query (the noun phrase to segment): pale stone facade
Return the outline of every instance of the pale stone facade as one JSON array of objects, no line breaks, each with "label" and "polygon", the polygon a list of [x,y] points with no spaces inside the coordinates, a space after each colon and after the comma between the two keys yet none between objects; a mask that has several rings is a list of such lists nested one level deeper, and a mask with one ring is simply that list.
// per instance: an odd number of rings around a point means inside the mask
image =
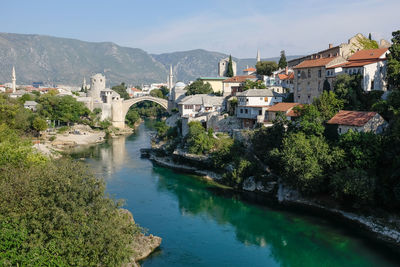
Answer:
[{"label": "pale stone facade", "polygon": [[[229,57],[224,59],[223,59],[219,61],[218,66],[218,73],[219,77],[223,77],[225,76],[228,69]],[[237,64],[236,62],[232,60],[232,63],[233,75],[236,76],[237,70]]]},{"label": "pale stone facade", "polygon": [[386,121],[383,118],[383,117],[378,114],[377,114],[365,124],[362,126],[342,125],[338,125],[338,130],[337,130],[339,135],[344,134],[351,130],[355,132],[372,132],[376,134],[379,134],[383,132],[388,125]]}]

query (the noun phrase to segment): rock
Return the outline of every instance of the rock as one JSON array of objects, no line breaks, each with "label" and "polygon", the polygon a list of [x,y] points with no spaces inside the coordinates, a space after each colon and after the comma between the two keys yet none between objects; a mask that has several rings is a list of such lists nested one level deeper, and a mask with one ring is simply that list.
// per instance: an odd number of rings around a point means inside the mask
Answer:
[{"label": "rock", "polygon": [[248,178],[243,182],[243,190],[250,191],[255,191],[256,189],[256,185],[255,178],[252,176]]}]

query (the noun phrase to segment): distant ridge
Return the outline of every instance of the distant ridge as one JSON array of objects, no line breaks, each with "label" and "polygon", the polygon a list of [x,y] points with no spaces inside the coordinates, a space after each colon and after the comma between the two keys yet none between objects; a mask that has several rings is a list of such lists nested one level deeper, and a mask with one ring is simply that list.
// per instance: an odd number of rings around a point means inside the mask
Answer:
[{"label": "distant ridge", "polygon": [[[169,65],[173,64],[175,79],[186,82],[202,76],[217,76],[217,65],[219,60],[228,56],[226,54],[199,49],[187,51],[149,55],[144,49],[123,47],[111,42],[87,42],[74,39],[54,37],[50,36],[29,34],[0,33],[0,83],[10,82],[12,65],[16,67],[17,84],[30,84],[35,81],[42,81],[49,85],[66,84],[79,86],[82,82],[84,75],[87,79],[94,73],[100,72],[106,74],[108,87],[123,82],[132,85],[155,82],[164,82],[167,78]],[[238,64],[238,75],[247,65],[253,66],[257,63],[255,59],[235,59]],[[266,60],[278,60],[278,58],[271,58]],[[288,60],[295,57],[287,56]]]}]

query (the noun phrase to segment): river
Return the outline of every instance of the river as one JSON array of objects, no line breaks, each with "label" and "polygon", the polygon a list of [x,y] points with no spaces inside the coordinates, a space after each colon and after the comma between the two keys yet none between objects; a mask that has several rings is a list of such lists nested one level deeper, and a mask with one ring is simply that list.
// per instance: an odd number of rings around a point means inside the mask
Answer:
[{"label": "river", "polygon": [[128,137],[121,137],[100,145],[74,152],[73,157],[84,158],[97,174],[106,180],[107,192],[119,199],[124,199],[126,203],[125,207],[133,213],[136,222],[153,234],[163,238],[161,247],[142,263],[142,266],[313,266],[395,266],[398,254],[364,237],[352,228],[332,223],[331,220],[298,212],[272,208],[244,200],[236,194],[219,188],[197,177],[179,173],[155,165],[149,160],[140,158],[140,148],[150,147],[149,127],[142,124],[136,133]]}]

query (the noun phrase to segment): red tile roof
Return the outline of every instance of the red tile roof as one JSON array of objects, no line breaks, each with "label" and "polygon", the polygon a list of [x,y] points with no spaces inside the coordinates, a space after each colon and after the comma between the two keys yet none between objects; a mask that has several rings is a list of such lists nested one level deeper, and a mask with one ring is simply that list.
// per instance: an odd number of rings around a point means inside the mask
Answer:
[{"label": "red tile roof", "polygon": [[332,61],[338,57],[329,57],[327,58],[323,58],[306,60],[302,62],[294,67],[295,69],[302,68],[320,67],[326,66],[328,64]]},{"label": "red tile roof", "polygon": [[329,124],[349,125],[350,126],[362,126],[364,125],[378,113],[374,112],[356,111],[352,111],[340,110],[336,115],[327,122]]},{"label": "red tile roof", "polygon": [[298,103],[292,103],[283,102],[273,105],[270,109],[269,107],[268,111],[282,112],[286,112],[296,106],[300,104]]},{"label": "red tile roof", "polygon": [[256,70],[256,68],[250,67],[248,68],[243,70],[243,71],[248,72],[255,72]]},{"label": "red tile roof", "polygon": [[256,77],[257,76],[249,75],[244,75],[240,76],[235,76],[227,79],[222,82],[240,82],[238,83],[244,82],[248,79],[255,79]]},{"label": "red tile roof", "polygon": [[138,89],[133,87],[132,89],[131,87],[131,91],[140,92],[142,92],[142,90]]},{"label": "red tile roof", "polygon": [[387,52],[388,48],[382,48],[378,49],[367,49],[358,51],[352,55],[349,59],[349,61],[358,60],[365,60],[378,59],[384,54]]}]

